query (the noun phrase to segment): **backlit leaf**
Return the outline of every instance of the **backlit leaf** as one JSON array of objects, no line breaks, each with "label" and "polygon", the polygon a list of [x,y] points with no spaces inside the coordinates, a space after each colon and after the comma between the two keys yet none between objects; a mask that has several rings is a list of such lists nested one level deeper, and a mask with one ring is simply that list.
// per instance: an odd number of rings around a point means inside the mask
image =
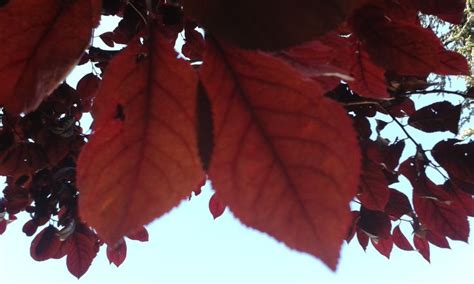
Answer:
[{"label": "backlit leaf", "polygon": [[388,71],[394,71],[400,74],[405,75],[423,76],[433,72],[442,75],[455,75],[470,74],[469,68],[467,62],[463,56],[454,52],[446,50],[439,39],[431,29],[424,28],[418,23],[396,21],[387,17],[384,10],[373,6],[368,6],[362,9],[355,15],[353,23],[355,33],[361,40],[373,61]]},{"label": "backlit leaf", "polygon": [[209,201],[209,209],[214,219],[215,219],[221,216],[225,210],[226,207],[225,206],[218,198],[216,194],[213,194]]},{"label": "backlit leaf", "polygon": [[412,159],[407,159],[400,167],[401,172],[409,179],[413,187],[413,202],[415,210],[421,223],[434,232],[450,238],[454,240],[462,240],[467,242],[469,234],[469,226],[465,212],[463,208],[459,206],[447,192],[427,178],[423,171],[421,174],[416,171],[416,166]]},{"label": "backlit leaf", "polygon": [[66,240],[68,247],[67,257],[66,261],[67,267],[70,273],[79,279],[88,270],[93,260],[97,254],[99,247],[98,239],[92,232],[83,225],[79,225],[75,232]]},{"label": "backlit leaf", "polygon": [[110,263],[114,263],[117,267],[121,265],[124,261],[126,257],[127,252],[127,248],[125,240],[121,239],[123,240],[120,241],[116,244],[112,246],[111,245],[107,245],[106,253],[107,257],[110,262]]},{"label": "backlit leaf", "polygon": [[45,228],[39,233],[36,236],[31,243],[30,252],[32,258],[37,261],[43,261],[54,257],[59,251],[62,244],[57,235],[58,231],[54,226],[50,225]]},{"label": "backlit leaf", "polygon": [[209,40],[201,74],[202,80],[212,103],[215,132],[215,145],[209,173],[213,186],[221,199],[244,224],[269,234],[294,249],[312,254],[320,258],[332,269],[336,267],[341,243],[345,238],[352,219],[347,205],[355,193],[359,174],[360,156],[355,132],[343,108],[336,103],[322,96],[321,90],[317,84],[303,77],[295,70],[281,60],[262,53],[239,50]]},{"label": "backlit leaf", "polygon": [[[388,184],[383,172],[381,164],[377,160],[373,160],[370,156],[366,155],[363,160],[362,165],[362,170],[361,179],[359,187],[359,192],[357,197],[365,208],[375,210],[383,211],[389,199],[390,193],[388,189]],[[375,143],[365,143],[363,148],[367,151],[373,151],[380,152],[380,150]],[[369,150],[366,148],[372,148]],[[381,153],[377,153],[379,154],[381,157]]]},{"label": "backlit leaf", "polygon": [[430,249],[428,241],[420,237],[415,234],[413,238],[414,245],[416,249],[423,257],[423,258],[429,262],[430,262]]},{"label": "backlit leaf", "polygon": [[76,0],[72,1],[52,0],[25,0],[23,1],[11,1],[0,10],[0,72],[0,84],[2,88],[0,95],[0,104],[6,106],[9,111],[14,113],[27,112],[34,110],[41,102],[47,96],[58,86],[79,60],[90,41],[92,30],[99,23],[101,0]]},{"label": "backlit leaf", "polygon": [[132,232],[172,209],[183,199],[190,195],[195,188],[204,178],[197,151],[195,129],[195,120],[197,77],[193,70],[185,63],[176,59],[176,53],[158,32],[152,32],[142,45],[136,38],[125,50],[115,57],[108,67],[94,105],[95,131],[81,153],[78,163],[79,210],[83,219],[97,230],[102,239],[109,244],[114,244],[127,234]]},{"label": "backlit leaf", "polygon": [[378,252],[384,256],[389,259],[390,258],[391,250],[392,252],[394,242],[393,241],[391,237],[388,237],[384,239],[375,238],[371,238],[371,242],[374,247]]},{"label": "backlit leaf", "polygon": [[392,233],[393,234],[392,237],[394,244],[398,247],[403,250],[409,251],[414,250],[412,246],[409,242],[405,236],[402,232],[399,225],[397,225],[394,229]]}]

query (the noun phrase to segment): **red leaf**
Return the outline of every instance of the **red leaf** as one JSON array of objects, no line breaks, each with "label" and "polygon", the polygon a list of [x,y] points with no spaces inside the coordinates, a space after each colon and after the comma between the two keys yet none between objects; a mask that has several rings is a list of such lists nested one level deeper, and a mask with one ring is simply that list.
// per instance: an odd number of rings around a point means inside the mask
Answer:
[{"label": "red leaf", "polygon": [[27,236],[31,236],[34,235],[38,228],[38,226],[32,218],[31,220],[27,221],[24,225],[22,229],[22,230]]},{"label": "red leaf", "polygon": [[46,164],[46,159],[45,154],[42,148],[39,144],[27,142],[16,144],[5,151],[0,153],[0,175],[5,176],[10,176],[17,177],[34,173],[39,169],[43,168]]},{"label": "red leaf", "polygon": [[394,229],[392,233],[393,234],[392,239],[396,246],[403,250],[410,251],[414,250],[412,246],[409,242],[405,236],[402,232],[399,226],[397,225]]},{"label": "red leaf", "polygon": [[473,142],[465,144],[454,144],[460,141],[453,139],[440,142],[433,148],[431,152],[436,161],[448,172],[451,182],[456,186],[466,192],[474,196],[474,144]]},{"label": "red leaf", "polygon": [[363,231],[359,229],[357,231],[357,238],[359,243],[364,250],[365,251],[366,251],[369,241],[369,236]]},{"label": "red leaf", "polygon": [[281,1],[262,0],[258,1],[247,0],[233,1],[208,0],[204,1],[182,0],[185,14],[195,19],[211,33],[226,41],[241,47],[255,49],[276,50],[308,41],[333,29],[343,22],[353,9],[363,1],[356,0],[335,0],[331,1],[315,0],[300,0],[296,6],[294,1],[287,0]]},{"label": "red leaf", "polygon": [[215,219],[221,216],[223,213],[226,207],[218,198],[216,194],[213,194],[209,201],[209,209],[214,218]]},{"label": "red leaf", "polygon": [[441,248],[450,248],[449,242],[448,241],[445,237],[441,235],[430,231],[426,231],[425,236],[426,240],[435,245]]},{"label": "red leaf", "polygon": [[391,222],[387,215],[383,212],[369,210],[362,207],[360,213],[360,218],[358,222],[358,227],[366,233],[372,238],[386,239],[390,236],[391,228]]},{"label": "red leaf", "polygon": [[415,23],[403,21],[397,21],[386,17],[384,10],[373,6],[368,6],[364,9],[360,9],[354,18],[353,25],[355,33],[362,41],[366,49],[374,61],[388,71],[394,71],[403,75],[417,75],[421,76],[426,75],[432,72],[443,75],[466,75],[470,74],[469,67],[465,58],[460,55],[445,49],[440,40],[431,29],[422,28],[419,23]]},{"label": "red leaf", "polygon": [[417,251],[429,262],[430,262],[430,249],[428,241],[424,240],[426,239],[421,238],[415,234],[413,239],[414,245]]},{"label": "red leaf", "polygon": [[[389,199],[390,193],[388,189],[388,183],[382,170],[382,166],[375,160],[371,159],[371,157],[367,157],[363,158],[361,181],[360,180],[359,191],[357,197],[365,208],[375,210],[383,211]],[[381,154],[379,148],[373,143],[365,143],[363,148],[367,151],[376,151],[380,156]]]},{"label": "red leaf", "polygon": [[202,60],[204,49],[204,38],[202,34],[195,29],[195,25],[191,25],[187,23],[184,30],[185,34],[185,42],[182,47],[182,51],[183,55],[190,59],[192,61],[198,61]]},{"label": "red leaf", "polygon": [[105,32],[99,36],[103,42],[105,44],[110,47],[114,47],[115,44],[113,40],[113,36],[114,36],[113,32]]},{"label": "red leaf", "polygon": [[147,229],[144,227],[141,228],[133,232],[126,235],[128,239],[135,240],[142,242],[147,242],[149,239],[149,235]]},{"label": "red leaf", "polygon": [[30,253],[33,259],[37,261],[43,261],[52,258],[57,255],[57,254],[60,249],[62,244],[57,235],[58,231],[55,227],[50,225],[45,228],[39,233],[36,236],[32,241],[30,249]]},{"label": "red leaf", "polygon": [[360,157],[355,132],[343,108],[334,102],[324,98],[318,85],[301,77],[299,73],[280,60],[259,52],[247,52],[208,41],[207,51],[201,71],[201,78],[212,103],[215,129],[215,146],[209,172],[209,176],[219,197],[244,224],[267,233],[294,249],[312,254],[320,258],[333,270],[336,266],[341,243],[346,236],[351,220],[348,204],[355,194],[359,172]]},{"label": "red leaf", "polygon": [[0,235],[2,235],[6,230],[7,224],[7,220],[3,219],[0,219]]},{"label": "red leaf", "polygon": [[[350,57],[350,53],[351,49],[349,40],[342,37],[335,33],[331,33],[321,38],[301,45],[292,47],[277,54],[279,58],[284,60],[297,69],[306,76],[310,77],[321,85],[323,92],[331,91],[339,84],[341,79],[348,81],[353,79],[349,74],[347,62]],[[339,64],[343,60],[345,64]]]},{"label": "red leaf", "polygon": [[113,263],[118,267],[123,263],[126,257],[127,252],[127,248],[125,240],[124,241],[123,239],[113,246],[109,245],[107,245],[106,255],[111,264],[112,263]]},{"label": "red leaf", "polygon": [[456,134],[458,133],[458,125],[460,117],[461,111],[461,105],[454,106],[450,102],[444,101],[434,103],[418,110],[410,116],[408,122],[411,126],[426,132],[450,131]]},{"label": "red leaf", "polygon": [[32,111],[56,88],[80,59],[84,50],[89,44],[93,28],[99,23],[101,0],[70,1],[66,2],[59,0],[25,0],[23,1],[12,1],[0,10],[0,58],[0,70],[8,70],[8,72],[0,72],[0,83],[2,90],[0,97],[0,104],[6,106],[9,111],[16,113]]},{"label": "red leaf", "polygon": [[[82,219],[95,228],[103,240],[109,244],[114,244],[124,236],[172,209],[183,199],[190,195],[194,189],[204,178],[196,147],[195,120],[197,77],[191,67],[184,62],[176,59],[176,53],[159,33],[153,32],[143,45],[135,38],[128,47],[111,61],[94,104],[95,131],[82,151],[78,161],[79,210]],[[97,199],[101,200],[101,204],[97,207]]]},{"label": "red leaf", "polygon": [[[385,78],[385,70],[382,68],[376,65],[371,61],[367,52],[363,49],[361,47],[360,43],[354,43],[353,56],[350,69],[350,75],[354,77],[354,80],[347,82],[351,89],[361,96],[379,99],[382,98],[389,98],[388,89]],[[341,64],[347,64],[347,62],[341,62]]]},{"label": "red leaf", "polygon": [[76,277],[79,278],[87,272],[93,260],[97,254],[99,248],[97,236],[88,229],[83,225],[79,225],[74,233],[66,240],[68,247],[66,263],[69,271],[72,274]]},{"label": "red leaf", "polygon": [[405,142],[406,141],[402,140],[400,141],[395,143],[388,146],[383,152],[383,161],[386,166],[388,170],[393,170],[399,165],[399,161],[403,152],[405,148]]},{"label": "red leaf", "polygon": [[435,15],[444,20],[450,22],[454,24],[461,24],[464,17],[464,9],[466,6],[466,0],[417,0],[416,2],[418,7],[422,13]]},{"label": "red leaf", "polygon": [[359,218],[359,211],[351,211],[352,219],[351,225],[348,231],[346,238],[347,243],[349,243],[352,239],[356,233],[357,229],[357,222]]},{"label": "red leaf", "polygon": [[97,94],[101,81],[98,77],[91,73],[84,75],[79,81],[77,85],[77,93],[81,101],[82,107],[84,112],[89,112],[91,109],[92,101]]},{"label": "red leaf", "polygon": [[389,188],[390,194],[389,199],[386,206],[384,211],[390,216],[396,219],[398,219],[402,216],[406,214],[410,214],[413,210],[411,206],[411,204],[407,196],[403,193],[391,188]]},{"label": "red leaf", "polygon": [[424,172],[420,173],[417,172],[414,159],[409,159],[400,166],[401,172],[409,179],[413,186],[413,200],[414,208],[418,216],[421,223],[434,232],[450,238],[454,240],[462,240],[467,242],[469,234],[469,226],[465,212],[461,207],[456,205],[452,200],[451,196],[439,186],[436,185],[425,176]]},{"label": "red leaf", "polygon": [[394,243],[391,237],[389,237],[385,239],[375,238],[371,238],[371,242],[378,252],[383,255],[389,259],[390,257],[391,252],[393,248],[393,243]]},{"label": "red leaf", "polygon": [[469,194],[463,191],[453,184],[452,185],[452,181],[447,180],[443,186],[443,190],[444,189],[449,193],[452,200],[454,202],[463,209],[464,209],[466,215],[469,216],[474,217],[474,198]]}]

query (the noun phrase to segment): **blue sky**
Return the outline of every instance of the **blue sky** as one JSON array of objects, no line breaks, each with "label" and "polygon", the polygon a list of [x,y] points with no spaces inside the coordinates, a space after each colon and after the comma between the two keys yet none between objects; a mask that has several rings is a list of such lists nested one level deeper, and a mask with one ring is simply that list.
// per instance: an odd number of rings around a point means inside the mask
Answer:
[{"label": "blue sky", "polygon": [[[431,264],[427,263],[417,252],[407,252],[394,248],[390,261],[381,255],[371,245],[365,253],[355,240],[349,245],[343,246],[338,270],[334,273],[327,268],[317,259],[305,254],[293,251],[264,234],[245,227],[227,210],[220,218],[214,221],[208,209],[208,201],[212,193],[209,183],[200,195],[182,203],[170,213],[155,221],[149,226],[150,240],[147,244],[128,240],[128,256],[122,266],[117,268],[109,263],[105,256],[105,247],[103,247],[87,273],[78,282],[66,269],[65,259],[36,262],[29,255],[29,249],[32,238],[27,237],[20,231],[28,216],[20,216],[19,220],[10,224],[5,234],[0,237],[0,283],[10,284],[33,283],[39,284],[98,283],[254,283],[387,283],[407,284],[422,283],[436,284],[441,283],[471,284],[474,277],[474,245],[460,242],[451,242],[452,250],[431,247]],[[104,31],[117,22],[110,20],[100,28]],[[77,74],[67,80],[73,85],[81,76]],[[406,235],[411,239],[411,232],[408,227],[403,227]],[[90,65],[85,65],[81,71],[90,72]],[[428,145],[435,140],[423,136]],[[406,184],[401,184],[403,190],[409,190]],[[411,130],[415,136],[423,133]],[[474,226],[471,219],[471,231]],[[470,243],[474,241],[471,236]]]},{"label": "blue sky", "polygon": [[[331,272],[319,260],[307,255],[287,249],[284,245],[255,230],[244,227],[226,210],[223,216],[214,221],[208,210],[208,201],[212,192],[207,186],[201,195],[183,203],[168,214],[149,225],[150,240],[147,244],[128,240],[128,257],[120,268],[109,264],[103,247],[87,273],[78,281],[66,270],[65,259],[36,262],[29,257],[29,245],[32,239],[25,236],[21,231],[22,221],[16,221],[10,224],[6,233],[0,237],[0,283],[13,284],[33,283],[37,284],[100,283],[242,283],[384,283],[410,284],[419,283],[439,284],[444,283],[471,284],[474,277],[474,245],[458,242],[451,242],[452,250],[441,249],[432,247],[431,254],[432,264],[427,263],[417,252],[407,252],[394,248],[390,261],[382,256],[371,246],[366,253],[356,242],[343,246],[341,260],[336,273]],[[411,231],[405,230],[406,235],[410,236]]]}]

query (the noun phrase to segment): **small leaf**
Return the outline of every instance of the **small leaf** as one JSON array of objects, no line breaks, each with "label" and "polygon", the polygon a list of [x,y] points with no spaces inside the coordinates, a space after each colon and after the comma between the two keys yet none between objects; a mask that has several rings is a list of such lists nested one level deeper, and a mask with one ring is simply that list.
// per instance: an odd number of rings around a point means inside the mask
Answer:
[{"label": "small leaf", "polygon": [[98,242],[96,235],[83,225],[76,226],[76,230],[66,241],[69,248],[67,254],[66,264],[69,272],[79,279],[89,268],[99,249]]},{"label": "small leaf", "polygon": [[441,102],[437,102],[420,109],[411,115],[408,121],[409,125],[426,132],[449,131],[455,134],[459,133],[458,132],[458,127],[461,111],[461,105],[454,106],[450,102],[445,101]]},{"label": "small leaf", "polygon": [[410,214],[413,210],[411,206],[411,204],[407,196],[403,193],[394,189],[390,188],[389,187],[390,194],[389,199],[386,206],[384,211],[390,216],[396,219],[398,219],[404,215],[406,214]]},{"label": "small leaf", "polygon": [[57,254],[60,249],[61,245],[61,241],[59,239],[57,235],[58,231],[54,226],[50,225],[45,228],[39,233],[36,236],[33,240],[30,249],[30,253],[33,259],[37,261],[43,261],[52,258]]},{"label": "small leaf", "polygon": [[[387,180],[384,175],[381,164],[376,161],[380,159],[372,159],[367,153],[363,160],[362,167],[362,173],[359,188],[359,192],[357,196],[363,206],[368,209],[383,211],[389,199],[390,191],[389,193]],[[371,151],[376,151],[379,157],[381,155],[379,148],[373,143],[366,142],[363,146],[366,152]]]},{"label": "small leaf", "polygon": [[357,238],[359,243],[363,249],[365,251],[366,251],[369,241],[369,236],[363,231],[359,229],[357,231]]},{"label": "small leaf", "polygon": [[384,256],[389,259],[390,257],[391,252],[393,248],[393,243],[394,243],[391,237],[389,237],[384,239],[376,238],[371,238],[371,242],[378,252]]},{"label": "small leaf", "polygon": [[358,227],[366,233],[372,238],[376,238],[383,239],[389,238],[391,230],[391,223],[389,218],[384,212],[369,210],[362,207],[360,213],[360,218],[358,222]]},{"label": "small leaf", "polygon": [[141,228],[133,232],[126,235],[126,237],[132,240],[134,240],[142,242],[147,242],[149,239],[149,235],[147,229],[144,227]]},{"label": "small leaf", "polygon": [[462,208],[454,203],[451,196],[439,186],[435,184],[427,178],[424,172],[417,172],[414,159],[409,159],[400,166],[401,172],[409,179],[413,187],[413,202],[415,210],[421,223],[434,232],[443,236],[447,236],[454,240],[461,240],[467,242],[469,234],[469,224],[467,220],[467,216]]},{"label": "small leaf", "polygon": [[116,244],[112,246],[111,245],[107,245],[106,253],[107,257],[111,264],[112,263],[113,263],[118,267],[123,263],[126,257],[127,252],[127,248],[125,240],[121,239],[123,240],[120,241]]},{"label": "small leaf", "polygon": [[1,235],[6,231],[7,225],[7,220],[3,219],[0,219],[0,235]]},{"label": "small leaf", "polygon": [[210,199],[209,202],[209,209],[214,219],[215,219],[221,216],[223,213],[226,207],[218,198],[216,194],[214,193]]},{"label": "small leaf", "polygon": [[429,262],[430,262],[430,249],[428,241],[420,237],[415,234],[413,239],[414,245],[416,249],[423,257],[423,258]]},{"label": "small leaf", "polygon": [[32,218],[31,220],[27,221],[24,225],[22,229],[22,230],[27,236],[31,236],[34,235],[38,227],[38,226]]},{"label": "small leaf", "polygon": [[392,233],[393,234],[392,239],[396,246],[403,250],[410,251],[414,250],[412,246],[407,239],[400,229],[399,225],[397,225],[394,229]]}]

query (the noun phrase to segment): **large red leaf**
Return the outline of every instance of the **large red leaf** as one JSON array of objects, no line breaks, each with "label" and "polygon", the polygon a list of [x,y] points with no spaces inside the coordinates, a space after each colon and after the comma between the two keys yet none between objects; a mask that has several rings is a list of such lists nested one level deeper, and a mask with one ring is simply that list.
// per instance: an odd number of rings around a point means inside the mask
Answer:
[{"label": "large red leaf", "polygon": [[213,186],[221,199],[244,224],[267,233],[294,249],[312,254],[322,259],[330,268],[335,269],[341,243],[345,238],[352,219],[347,205],[356,192],[360,163],[360,156],[355,132],[343,108],[336,103],[323,97],[319,86],[312,81],[305,78],[281,60],[259,52],[248,52],[209,41],[201,73],[202,80],[212,102],[215,131],[215,146],[209,172]]},{"label": "large red leaf", "polygon": [[6,106],[9,111],[17,113],[32,111],[57,87],[80,59],[84,50],[89,44],[93,28],[98,24],[101,10],[101,0],[76,0],[72,1],[52,0],[25,0],[23,1],[11,1],[4,7],[0,9],[0,71],[0,83],[2,90],[0,97],[0,104]]},{"label": "large red leaf", "polygon": [[181,0],[186,14],[195,19],[209,31],[220,38],[244,48],[276,50],[308,41],[333,29],[343,22],[350,12],[365,0],[334,0],[330,1],[318,0],[301,0],[297,3],[290,0],[283,0],[279,1],[265,0],[256,1],[250,0],[231,1],[211,0],[200,1],[190,0]]},{"label": "large red leaf", "polygon": [[196,148],[195,119],[197,76],[190,66],[176,58],[175,52],[159,33],[151,33],[142,45],[137,38],[121,53],[109,65],[94,105],[95,131],[81,153],[78,163],[79,210],[82,218],[97,230],[98,234],[109,244],[113,245],[127,234],[137,230],[147,223],[169,211],[190,194],[204,178]]},{"label": "large red leaf", "polygon": [[353,27],[356,34],[362,41],[371,58],[378,64],[388,71],[394,71],[403,75],[424,76],[432,72],[443,75],[466,75],[470,74],[469,68],[466,59],[461,55],[445,49],[440,40],[432,30],[421,27],[419,23],[415,23],[400,21],[395,21],[387,17],[385,11],[377,7],[372,6],[368,6],[357,13],[353,21]]}]

